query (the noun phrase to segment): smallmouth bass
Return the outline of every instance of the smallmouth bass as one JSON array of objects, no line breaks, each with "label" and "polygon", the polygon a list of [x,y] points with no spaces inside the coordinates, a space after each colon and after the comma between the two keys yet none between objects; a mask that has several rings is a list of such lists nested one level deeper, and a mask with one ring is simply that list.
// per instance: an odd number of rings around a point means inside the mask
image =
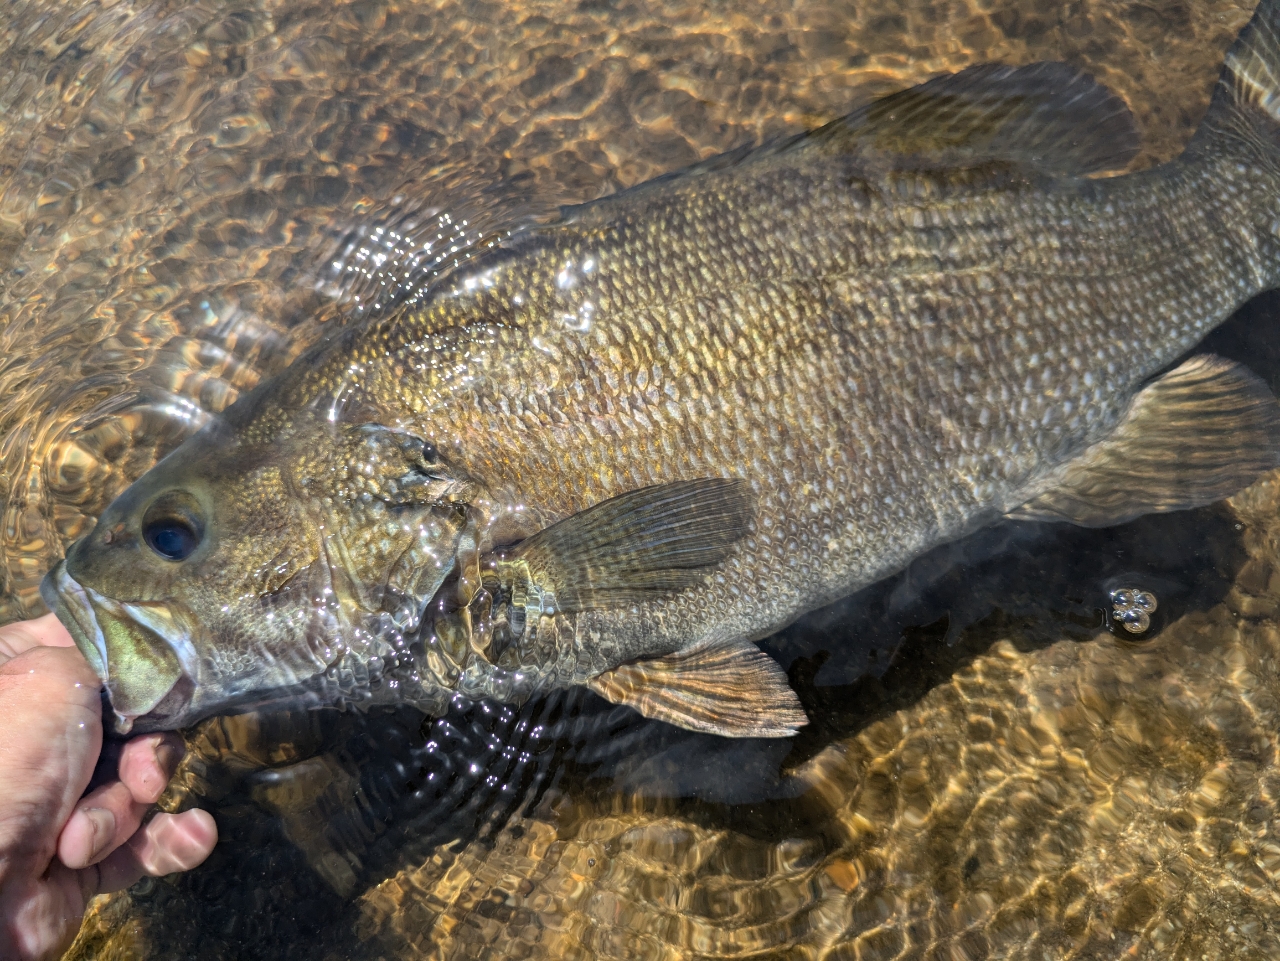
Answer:
[{"label": "smallmouth bass", "polygon": [[1215,501],[1280,463],[1277,401],[1244,367],[1204,356],[1160,373],[1253,294],[1280,283],[1280,0],[1265,0],[1230,51],[1205,122],[1181,158],[1154,170],[1100,180],[1088,175],[1122,168],[1138,147],[1128,108],[1096,82],[1065,65],[979,66],[890,96],[804,137],[723,157],[564,213],[557,224],[523,230],[454,271],[421,304],[344,331],[235,404],[124,492],[45,580],[44,593],[106,685],[122,731],[180,727],[212,713],[276,703],[410,703],[439,714],[455,692],[515,701],[573,683],[681,726],[733,736],[787,736],[806,720],[779,667],[752,644],[803,613],[892,573],[929,548],[1004,516],[1105,524]]}]

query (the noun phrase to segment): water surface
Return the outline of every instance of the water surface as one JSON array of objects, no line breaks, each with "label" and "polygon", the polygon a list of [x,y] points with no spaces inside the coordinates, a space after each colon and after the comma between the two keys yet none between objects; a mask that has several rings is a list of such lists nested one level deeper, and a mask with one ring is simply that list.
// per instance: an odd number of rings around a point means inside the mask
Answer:
[{"label": "water surface", "polygon": [[[1280,762],[1280,519],[1280,483],[1266,479],[1225,504],[1094,532],[1054,525],[1002,525],[926,556],[905,573],[800,622],[763,645],[783,663],[814,722],[792,741],[725,742],[652,723],[581,692],[513,708],[459,700],[450,715],[291,713],[212,720],[189,734],[191,752],[165,805],[203,804],[217,817],[223,841],[205,868],[97,901],[71,956],[135,958],[1272,958],[1280,956]],[[197,425],[321,336],[404,295],[403,230],[468,222],[469,228],[594,198],[737,145],[825,123],[875,95],[980,61],[1065,60],[1088,70],[1129,101],[1146,138],[1139,166],[1174,157],[1204,111],[1223,50],[1250,13],[1246,3],[1160,0],[887,2],[369,3],[16,3],[0,28],[0,621],[39,611],[38,578],[118,491]],[[1213,336],[1205,348],[1243,360],[1280,387],[1279,297],[1264,294]],[[1161,598],[1153,630],[1141,639],[1108,628],[1109,590],[1141,586]]]}]

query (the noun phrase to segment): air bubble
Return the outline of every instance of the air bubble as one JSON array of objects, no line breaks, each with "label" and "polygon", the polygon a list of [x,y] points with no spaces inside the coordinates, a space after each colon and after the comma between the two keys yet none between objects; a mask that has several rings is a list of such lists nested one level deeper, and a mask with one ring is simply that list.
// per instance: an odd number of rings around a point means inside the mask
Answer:
[{"label": "air bubble", "polygon": [[1149,630],[1151,623],[1150,615],[1158,609],[1158,601],[1153,593],[1133,588],[1119,588],[1110,593],[1113,610],[1113,617],[1128,633],[1141,634]]}]

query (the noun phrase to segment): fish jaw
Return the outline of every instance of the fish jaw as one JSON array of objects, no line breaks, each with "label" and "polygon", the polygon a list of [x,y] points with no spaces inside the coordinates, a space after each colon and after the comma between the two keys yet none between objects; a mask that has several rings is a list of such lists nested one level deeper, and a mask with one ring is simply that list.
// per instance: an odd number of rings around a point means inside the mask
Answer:
[{"label": "fish jaw", "polygon": [[[411,702],[429,706],[439,715],[455,690],[433,673],[429,664],[396,652],[392,646],[378,641],[391,628],[389,615],[379,614],[352,626],[347,612],[321,608],[313,633],[329,639],[306,645],[312,656],[290,666],[277,661],[272,683],[262,685],[262,669],[249,676],[228,676],[216,658],[201,657],[200,650],[216,650],[216,629],[206,629],[186,607],[175,602],[133,602],[111,599],[69,574],[65,559],[48,572],[40,588],[43,596],[105,687],[114,713],[114,730],[121,735],[183,728],[212,715],[269,709],[344,706],[362,708],[378,703]],[[377,691],[369,690],[370,675],[382,676],[387,661],[396,662]],[[314,649],[332,643],[335,660],[325,660]],[[353,646],[336,640],[342,637],[364,639]]]},{"label": "fish jaw", "polygon": [[199,716],[192,695],[197,688],[198,660],[185,620],[171,605],[130,603],[112,600],[77,582],[67,571],[64,560],[46,575],[41,590],[44,597],[104,685],[115,715],[114,729],[119,733],[178,728]]}]

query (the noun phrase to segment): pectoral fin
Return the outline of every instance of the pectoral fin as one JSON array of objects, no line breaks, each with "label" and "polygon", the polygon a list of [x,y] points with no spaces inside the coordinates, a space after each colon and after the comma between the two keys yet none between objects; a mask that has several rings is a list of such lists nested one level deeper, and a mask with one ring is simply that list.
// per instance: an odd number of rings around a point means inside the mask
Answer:
[{"label": "pectoral fin", "polygon": [[1147,513],[1185,509],[1208,504],[1237,492],[1263,473],[1280,465],[1280,406],[1265,384],[1244,366],[1210,355],[1193,358],[1140,391],[1116,431],[1058,470],[1047,488],[1007,516],[1017,519],[1067,521],[1090,527],[1116,525]]},{"label": "pectoral fin", "polygon": [[652,598],[655,593],[681,590],[700,582],[708,568],[721,562],[734,544],[745,532],[753,510],[747,482],[731,479],[704,479],[648,487],[614,497],[549,527],[517,545],[499,565],[524,564],[531,582],[554,594],[556,611],[567,612],[623,606]]},{"label": "pectoral fin", "polygon": [[628,705],[647,717],[662,720],[685,729],[733,737],[788,737],[809,721],[779,665],[748,641],[735,641],[657,658],[631,662],[597,676],[588,683],[591,689],[613,703]]}]

